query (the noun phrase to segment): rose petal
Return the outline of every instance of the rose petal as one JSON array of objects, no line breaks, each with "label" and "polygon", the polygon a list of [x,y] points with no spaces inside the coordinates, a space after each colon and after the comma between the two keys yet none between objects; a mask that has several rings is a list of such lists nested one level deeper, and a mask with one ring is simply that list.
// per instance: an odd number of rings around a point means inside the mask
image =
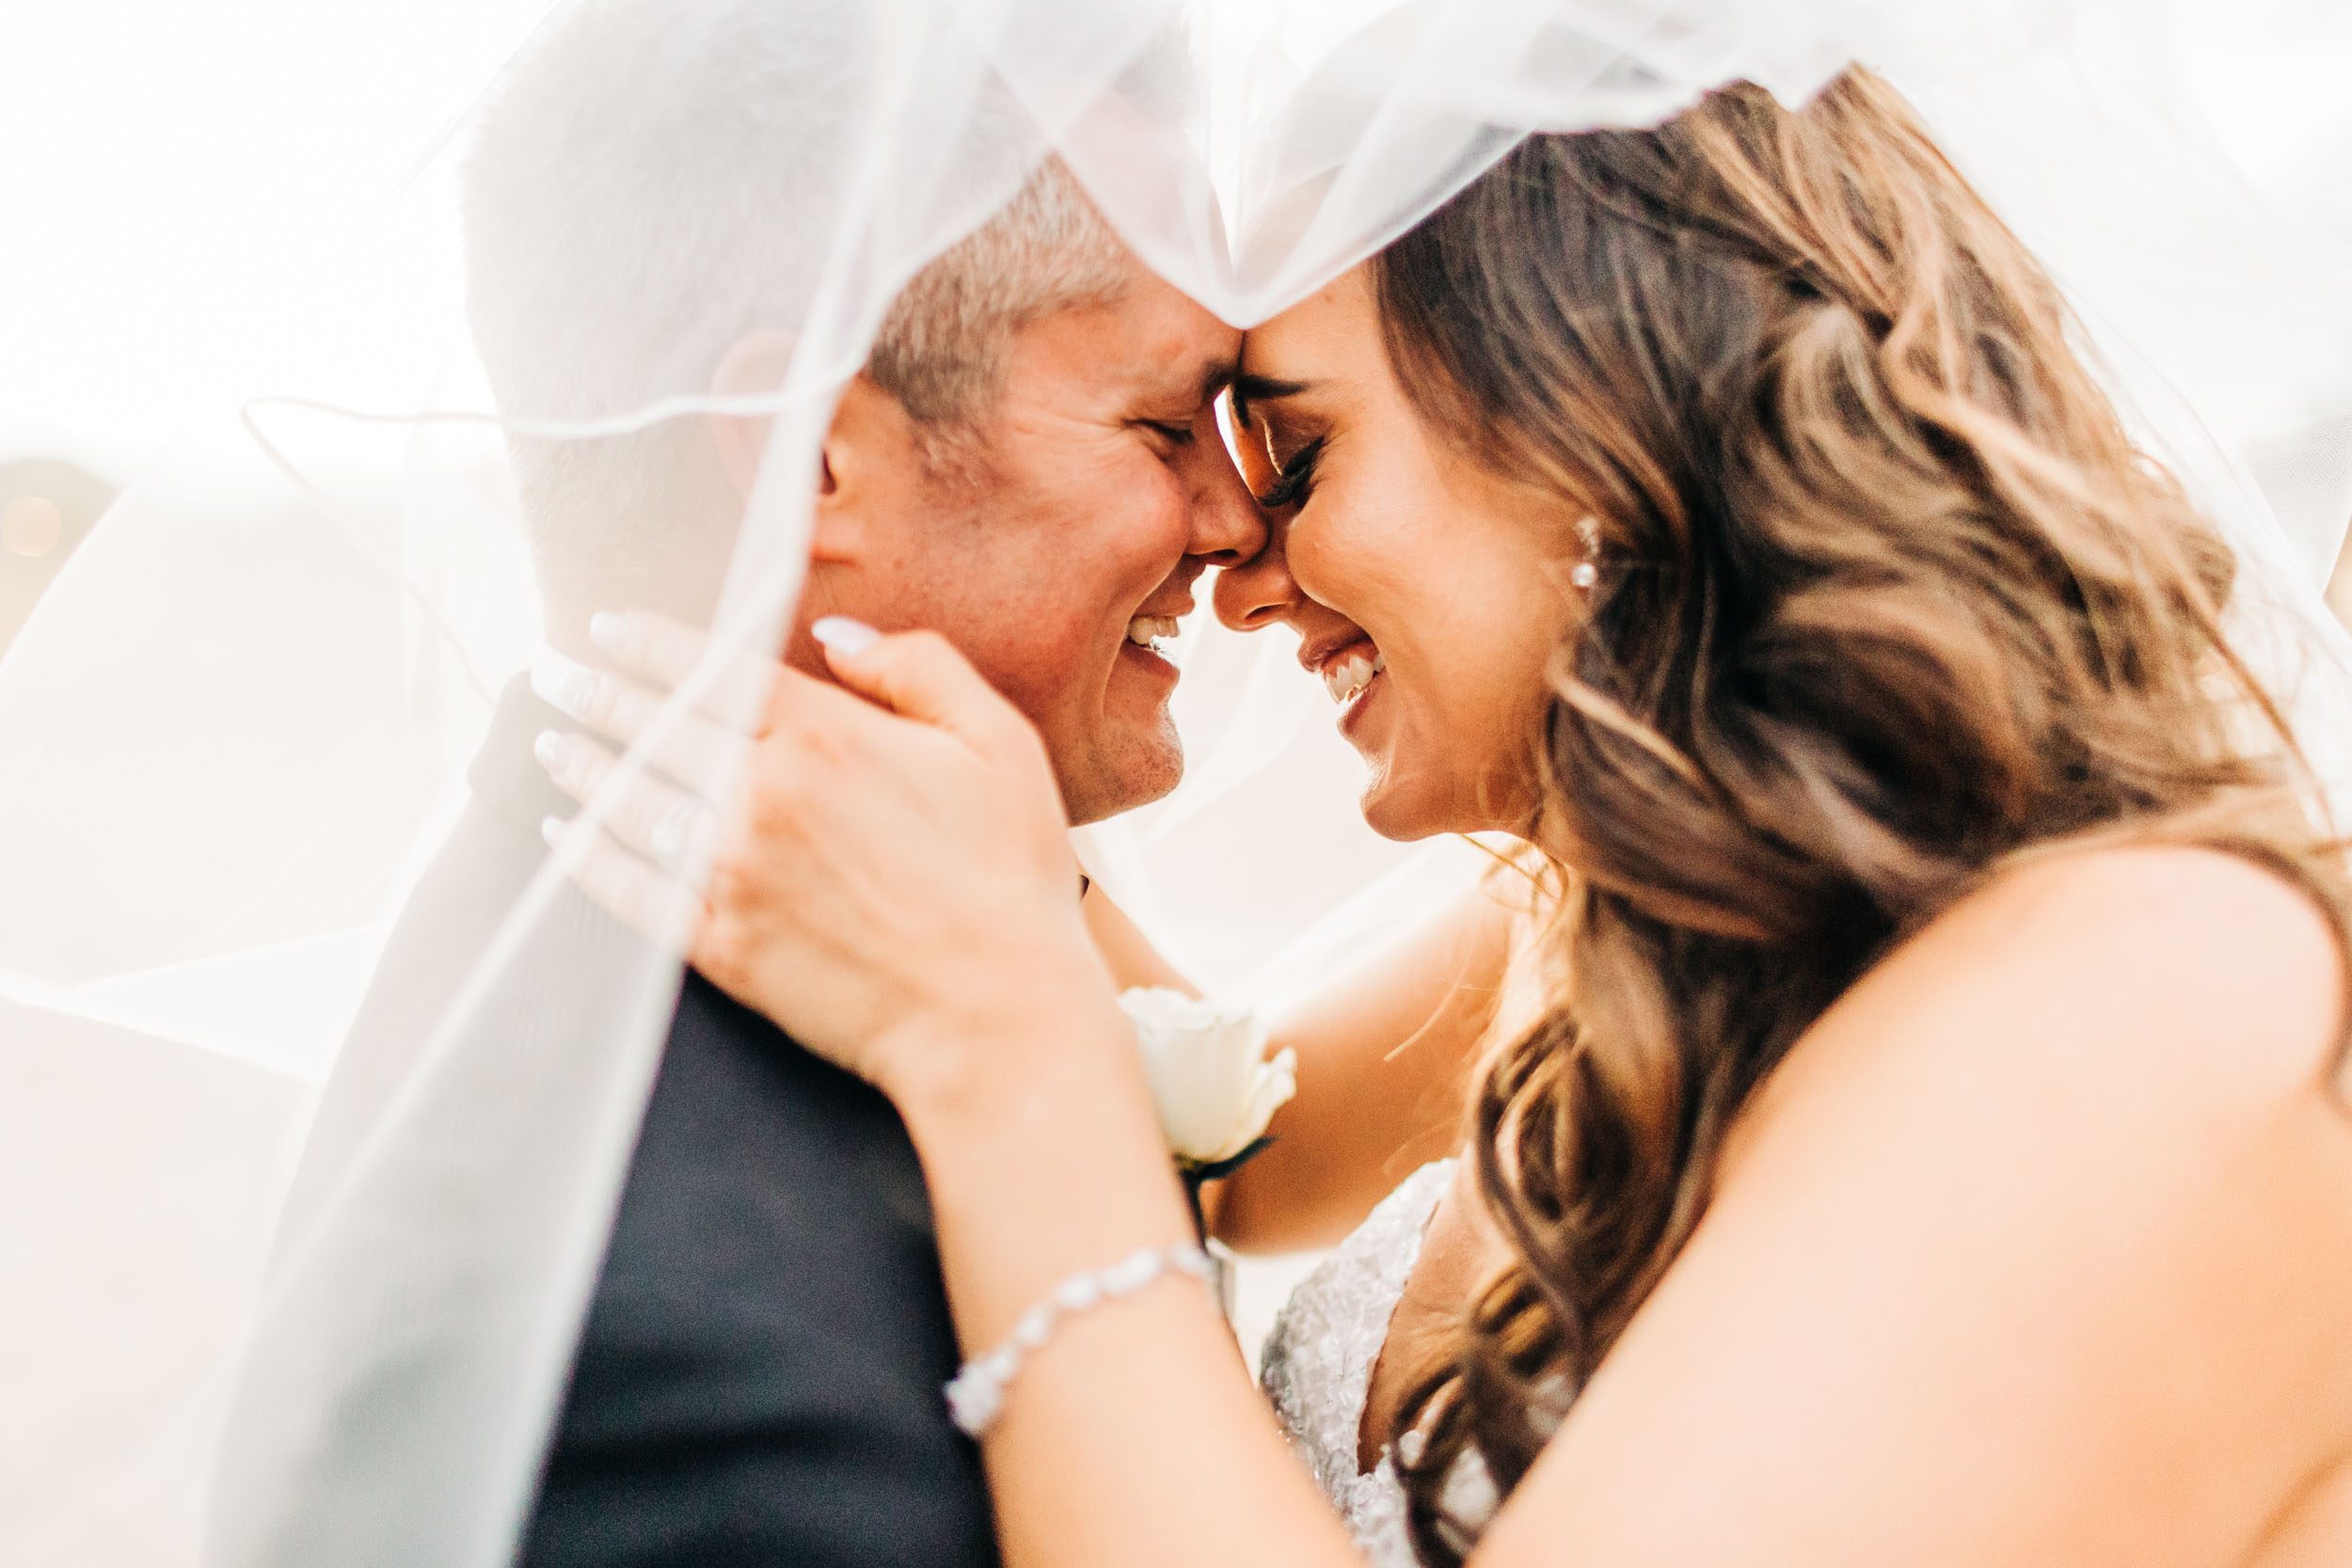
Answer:
[{"label": "rose petal", "polygon": [[1134,1024],[1163,1134],[1174,1153],[1196,1163],[1212,1163],[1236,1155],[1259,1135],[1270,1115],[1295,1092],[1295,1053],[1287,1053],[1275,1064],[1264,1064],[1265,1032],[1251,1010],[1216,1005],[1166,988],[1137,988],[1121,994],[1120,1004]]}]

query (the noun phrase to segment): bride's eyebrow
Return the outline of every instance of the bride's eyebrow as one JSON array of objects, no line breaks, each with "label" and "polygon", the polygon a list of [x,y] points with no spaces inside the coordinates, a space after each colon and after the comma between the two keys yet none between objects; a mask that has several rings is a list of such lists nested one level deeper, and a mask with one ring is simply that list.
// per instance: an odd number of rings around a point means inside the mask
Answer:
[{"label": "bride's eyebrow", "polygon": [[1276,401],[1299,395],[1311,389],[1312,382],[1284,380],[1242,372],[1235,375],[1231,385],[1233,412],[1238,422],[1250,422],[1249,407],[1253,402]]}]

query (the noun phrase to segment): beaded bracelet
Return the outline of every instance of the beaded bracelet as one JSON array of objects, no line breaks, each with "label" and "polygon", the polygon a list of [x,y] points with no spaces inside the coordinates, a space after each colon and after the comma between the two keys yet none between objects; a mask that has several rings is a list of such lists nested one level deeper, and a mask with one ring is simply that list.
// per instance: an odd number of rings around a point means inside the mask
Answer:
[{"label": "beaded bracelet", "polygon": [[1107,1301],[1136,1294],[1172,1269],[1214,1285],[1217,1271],[1202,1246],[1187,1243],[1161,1249],[1143,1248],[1117,1264],[1069,1277],[1024,1314],[1006,1341],[985,1355],[966,1363],[945,1389],[952,1419],[966,1434],[977,1439],[993,1422],[1001,1409],[1008,1386],[1030,1354],[1045,1343],[1063,1319]]}]

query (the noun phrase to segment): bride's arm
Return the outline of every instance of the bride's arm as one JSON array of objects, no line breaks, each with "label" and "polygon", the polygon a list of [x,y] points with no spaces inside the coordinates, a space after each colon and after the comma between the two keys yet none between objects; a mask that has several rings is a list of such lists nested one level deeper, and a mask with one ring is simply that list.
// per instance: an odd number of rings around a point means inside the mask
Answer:
[{"label": "bride's arm", "polygon": [[[1018,1372],[982,1445],[1007,1568],[1193,1568],[1201,1563],[1283,1563],[1288,1568],[1359,1568],[1333,1513],[1288,1451],[1211,1295],[1191,1278],[1170,1275],[1133,1297],[1072,1314]],[[1075,971],[1060,984],[1033,983],[1029,995],[1053,997],[1050,1009],[1025,1001],[1007,1006],[999,1025],[960,1029],[961,1040],[915,1042],[910,1058],[991,1064],[985,1071],[909,1072],[892,1081],[932,1193],[944,1271],[965,1354],[976,1357],[1006,1340],[1021,1315],[1065,1279],[1112,1264],[1142,1248],[1188,1243],[1191,1222],[1167,1162],[1135,1052],[1102,978]]]},{"label": "bride's arm", "polygon": [[[2352,1476],[2352,1136],[2333,1084],[2346,1005],[2337,938],[2312,901],[2260,866],[2199,850],[2068,855],[2001,879],[1908,942],[1824,1015],[1755,1099],[1721,1167],[1707,1216],[1497,1519],[1472,1568],[1591,1563],[1617,1568],[1875,1568],[1895,1561],[2172,1568],[2341,1560]],[[693,955],[712,979],[885,1090],[905,1115],[931,1188],[946,1284],[966,1354],[983,1355],[1063,1279],[1188,1240],[1188,1223],[1110,979],[1069,895],[1059,800],[1038,738],[937,640],[901,637],[836,662],[845,679],[916,722],[881,717],[840,691],[789,675],[763,743],[747,841],[723,857]],[[1282,1445],[1207,1293],[1177,1276],[1068,1317],[1019,1371],[982,1447],[1012,1568],[1147,1568],[1221,1561],[1360,1568],[1336,1520]],[[565,852],[590,893],[624,912],[670,886],[632,857],[574,840]],[[622,810],[610,820],[641,853],[655,814]]]},{"label": "bride's arm", "polygon": [[1509,883],[1479,889],[1422,928],[1385,944],[1269,1022],[1274,1046],[1296,1051],[1298,1093],[1269,1124],[1275,1143],[1221,1186],[1209,1212],[1218,1239],[1242,1251],[1284,1252],[1331,1245],[1351,1230],[1401,1179],[1422,1164],[1453,1153],[1461,1132],[1471,1066],[1501,1009],[1514,944],[1531,918],[1508,899]]},{"label": "bride's arm", "polygon": [[[2219,1568],[2342,1550],[2352,1372],[2339,1326],[2352,1299],[2352,1137],[2318,1074],[2342,1029],[2343,987],[2316,912],[2265,871],[2217,856],[2163,850],[2045,867],[1995,886],[1910,945],[1837,1006],[1796,1053],[1727,1163],[1714,1209],[1473,1555],[1472,1568],[1645,1564],[1645,1568],[1860,1568],[1923,1560],[1966,1568],[2052,1561],[2086,1568]],[[1236,1560],[1326,1568],[1355,1560],[1278,1439],[1205,1293],[1167,1280],[1138,1297],[1076,1316],[1021,1373],[983,1449],[1012,1568],[1120,1568]],[[991,1346],[1057,1279],[1144,1244],[1179,1243],[1185,1227],[1104,983],[1078,969],[1020,1000],[958,1010],[957,1040],[914,1034],[907,1060],[962,1069],[889,1073],[936,1196],[949,1291],[968,1346]]]},{"label": "bride's arm", "polygon": [[1164,988],[1198,997],[1199,988],[1165,958],[1099,882],[1090,883],[1081,903],[1088,931],[1117,985],[1122,990],[1136,988]]},{"label": "bride's arm", "polygon": [[[1298,1090],[1267,1128],[1275,1143],[1237,1175],[1204,1191],[1204,1209],[1214,1235],[1241,1251],[1281,1252],[1327,1246],[1345,1235],[1396,1182],[1422,1163],[1451,1153],[1460,1131],[1470,1065],[1497,1016],[1516,938],[1524,934],[1532,918],[1514,873],[1503,872],[1422,925],[1389,940],[1269,1019],[1270,1052],[1295,1051]],[[1088,928],[1118,984],[1193,990],[1098,884],[1084,900]]]}]

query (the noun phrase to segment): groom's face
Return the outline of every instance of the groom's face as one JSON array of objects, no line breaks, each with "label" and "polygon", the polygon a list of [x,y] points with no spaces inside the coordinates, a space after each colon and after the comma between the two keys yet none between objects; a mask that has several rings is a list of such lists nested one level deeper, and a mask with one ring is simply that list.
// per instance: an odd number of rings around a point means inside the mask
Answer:
[{"label": "groom's face", "polygon": [[1073,822],[1096,820],[1163,796],[1180,781],[1184,757],[1168,705],[1178,678],[1174,665],[1136,640],[1194,609],[1193,585],[1206,566],[1248,559],[1263,542],[1263,519],[1223,450],[1212,406],[1238,355],[1240,334],[1139,265],[1114,303],[1061,311],[1027,325],[1014,338],[996,404],[980,424],[969,458],[941,462],[900,508],[888,571],[866,574],[864,613],[886,627],[927,626],[946,635],[1039,728],[1052,755]]}]

